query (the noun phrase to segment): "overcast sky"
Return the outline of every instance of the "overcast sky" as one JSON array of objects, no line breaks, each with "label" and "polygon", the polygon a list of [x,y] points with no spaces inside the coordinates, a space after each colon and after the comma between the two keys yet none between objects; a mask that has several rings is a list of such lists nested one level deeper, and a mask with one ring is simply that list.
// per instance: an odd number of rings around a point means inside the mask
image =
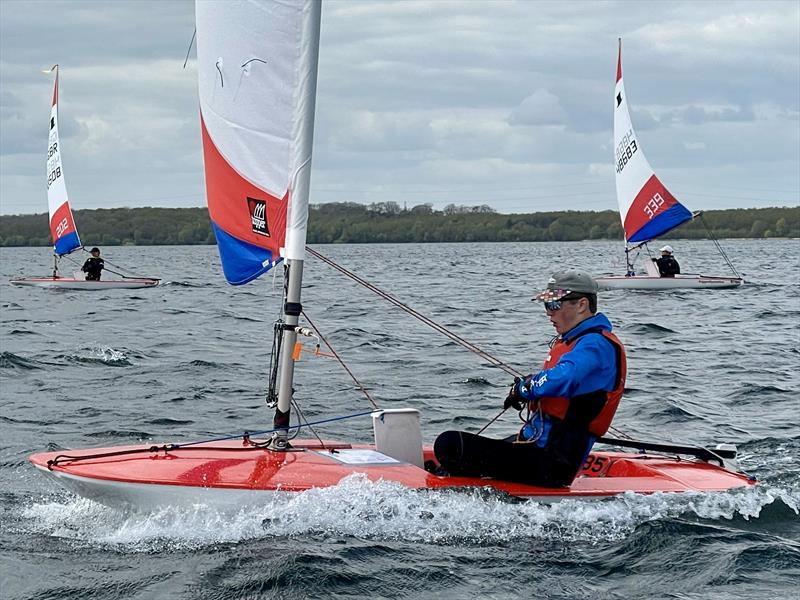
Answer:
[{"label": "overcast sky", "polygon": [[[800,5],[799,1],[703,2],[375,1],[329,0],[323,6],[311,201],[397,202],[403,205],[487,204],[502,212],[616,209],[612,147],[613,107],[617,38],[622,35],[625,83],[634,124],[646,156],[665,185],[690,209],[800,205]],[[61,66],[60,118],[63,165],[73,209],[151,206],[181,207],[205,205],[194,51],[185,70],[182,66],[194,28],[194,2],[185,0],[91,1],[0,0],[0,210],[4,215],[47,211],[45,164],[52,78],[40,72],[58,62]]]}]

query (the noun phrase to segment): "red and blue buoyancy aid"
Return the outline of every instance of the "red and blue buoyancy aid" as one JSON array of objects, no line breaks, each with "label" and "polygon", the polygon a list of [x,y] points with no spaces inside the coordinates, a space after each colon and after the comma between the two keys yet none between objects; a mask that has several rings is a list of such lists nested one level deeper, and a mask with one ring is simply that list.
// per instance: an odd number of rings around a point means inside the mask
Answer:
[{"label": "red and blue buoyancy aid", "polygon": [[[558,338],[543,365],[543,371],[527,384],[520,383],[521,395],[530,401],[526,423],[520,432],[519,439],[525,441],[533,441],[539,446],[545,448],[551,446],[551,442],[557,444],[566,442],[565,429],[573,440],[584,448],[579,452],[582,456],[595,440],[607,432],[623,394],[627,369],[625,350],[621,342],[610,330],[610,324],[601,313],[587,321],[598,321],[597,325],[593,322],[585,322],[577,334]],[[546,383],[548,370],[554,368],[569,352],[582,353],[576,350],[577,341],[589,334],[601,335],[614,349],[615,374],[612,389],[592,389],[570,396],[540,395],[536,393],[536,384]],[[551,436],[554,425],[557,431],[555,436]],[[580,438],[586,438],[581,443]]]}]

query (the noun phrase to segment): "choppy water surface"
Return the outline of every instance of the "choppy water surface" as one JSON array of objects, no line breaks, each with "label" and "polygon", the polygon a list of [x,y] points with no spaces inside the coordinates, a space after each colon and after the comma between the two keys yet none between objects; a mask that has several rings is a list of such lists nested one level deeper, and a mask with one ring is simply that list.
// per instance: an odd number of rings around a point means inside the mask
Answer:
[{"label": "choppy water surface", "polygon": [[[601,308],[612,320],[629,351],[629,388],[614,425],[633,437],[694,444],[737,443],[743,469],[759,478],[761,485],[747,492],[676,496],[628,496],[611,501],[544,506],[481,492],[419,492],[353,477],[338,486],[225,514],[204,506],[146,514],[115,511],[65,493],[31,467],[25,457],[43,449],[189,440],[270,427],[272,414],[263,404],[272,323],[279,312],[281,273],[235,289],[223,283],[214,247],[106,248],[106,258],[170,282],[158,289],[84,293],[10,287],[8,277],[49,273],[47,249],[1,249],[0,396],[2,400],[0,566],[3,598],[469,598],[791,598],[800,574],[800,318],[800,244],[796,241],[726,241],[725,247],[749,282],[741,290],[653,292],[619,291],[601,294]],[[528,300],[557,266],[621,272],[617,243],[584,243],[319,246],[321,251],[518,369],[530,371],[542,361],[552,330],[540,306]],[[311,258],[305,272],[304,308],[383,407],[411,406],[422,410],[423,436],[429,444],[445,428],[479,429],[499,411],[509,378]],[[363,411],[369,406],[342,370],[330,359],[308,356],[298,364],[296,395],[310,419]],[[684,271],[725,274],[711,243],[673,242]],[[372,424],[365,419],[335,422],[321,431],[327,437],[369,442]],[[486,431],[499,436],[516,429],[509,415]]]}]

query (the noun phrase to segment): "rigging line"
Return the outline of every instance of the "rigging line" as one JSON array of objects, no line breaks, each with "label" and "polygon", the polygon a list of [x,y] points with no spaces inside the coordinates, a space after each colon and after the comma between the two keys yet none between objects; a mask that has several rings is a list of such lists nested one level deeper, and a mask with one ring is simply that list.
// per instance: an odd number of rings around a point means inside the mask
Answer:
[{"label": "rigging line", "polygon": [[[560,188],[602,184],[606,185],[610,182],[603,180],[590,182],[582,182],[567,184],[545,185],[505,188],[496,188],[492,187],[488,190],[494,193],[499,192],[515,191],[538,190],[554,188]],[[466,187],[464,188],[443,188],[445,189],[434,188],[427,190],[422,189],[414,190],[406,190],[402,191],[403,194],[448,193],[456,193],[472,191],[476,191],[476,187]],[[354,189],[314,187],[314,191],[337,192],[346,193],[371,193],[378,192],[385,193],[386,189]]]},{"label": "rigging line", "polygon": [[620,437],[630,440],[633,440],[634,438],[626,434],[620,430],[612,426],[609,426],[609,431],[610,431],[614,433]]},{"label": "rigging line", "polygon": [[188,62],[189,57],[192,46],[196,37],[197,30],[195,26],[193,33],[189,46],[188,45],[185,61],[183,65],[184,70],[185,69]]},{"label": "rigging line", "polygon": [[742,190],[760,192],[769,192],[793,194],[800,194],[800,189],[791,190],[781,189],[756,188],[733,186],[704,185],[703,185],[701,183],[698,187],[709,189],[723,189]]},{"label": "rigging line", "polygon": [[[76,261],[72,258],[67,255],[64,255],[60,258],[65,258],[71,262],[76,266],[82,269],[82,265],[78,262]],[[124,278],[128,278],[123,274],[113,270],[114,269],[103,269],[105,270],[118,275]],[[85,251],[86,251],[85,248],[80,248]]]},{"label": "rigging line", "polygon": [[697,215],[704,226],[709,236],[726,262],[729,267],[737,278],[742,278],[738,272],[732,262],[727,255],[719,242],[708,225],[703,217],[702,212]]},{"label": "rigging line", "polygon": [[[104,267],[104,271],[105,270],[118,275],[126,279],[132,278],[137,279],[153,279],[151,278],[137,275],[137,274],[125,268],[115,264],[108,260],[103,257],[104,264],[108,264],[114,267],[127,272],[129,275],[124,274]],[[80,247],[82,251],[89,253],[85,247]]]},{"label": "rigging line", "polygon": [[522,373],[453,332],[407,305],[390,294],[372,284],[328,258],[307,245],[306,250],[313,256],[324,262],[369,290],[383,298],[458,344],[481,357],[488,362],[513,376],[522,377]]},{"label": "rigging line", "polygon": [[[316,431],[313,426],[311,426],[300,408],[292,397],[291,402],[295,410],[298,414],[300,420],[306,424],[306,425],[311,431],[321,445],[324,450],[326,448],[325,443],[321,438]],[[299,433],[299,428],[295,433],[290,439],[295,439]]]},{"label": "rigging line", "polygon": [[336,351],[309,317],[305,310],[301,310],[301,313],[311,326],[319,338],[323,341],[339,363],[345,370],[359,389],[376,410],[380,410],[379,407],[370,394],[367,389],[357,378],[344,362]]},{"label": "rigging line", "polygon": [[[765,196],[755,197],[750,197],[732,196],[728,194],[711,194],[688,191],[680,196],[693,196],[707,198],[721,198],[731,200],[765,201],[766,197]],[[712,210],[732,210],[738,207],[731,207],[729,208],[717,208]],[[747,207],[750,208],[773,208],[771,207]]]},{"label": "rigging line", "polygon": [[[259,436],[274,433],[283,430],[301,429],[301,428],[344,420],[369,415],[375,411],[368,411],[335,417],[302,424],[291,425],[251,432],[246,432],[251,436]],[[241,434],[238,434],[195,442],[191,442],[183,444],[173,445],[177,448],[182,448],[215,441],[222,441],[241,438]]]},{"label": "rigging line", "polygon": [[[267,430],[253,431],[247,431],[226,436],[179,444],[169,444],[150,446],[140,448],[77,456],[59,455],[54,459],[49,460],[47,464],[49,469],[63,460],[73,461],[141,453],[187,449],[206,449],[206,448],[195,448],[202,444],[221,441],[225,441],[269,434],[282,430],[300,429],[300,428],[370,415],[375,411],[369,411],[351,414],[302,424],[284,426]],[[233,448],[215,447],[211,449],[222,451],[245,451],[260,447],[240,447]]]},{"label": "rigging line", "polygon": [[485,425],[478,431],[476,435],[480,435],[481,434],[500,417],[507,411],[507,408],[503,408],[502,410]]},{"label": "rigging line", "polygon": [[[312,255],[378,295],[457,343],[488,361],[493,365],[516,377],[523,377],[521,373],[444,327],[413,309],[379,288],[361,278],[310,247],[306,245],[306,250]],[[611,426],[608,428],[621,437],[632,439],[627,434]],[[505,410],[486,425],[484,429],[505,412]],[[307,315],[303,315],[308,319]]]}]

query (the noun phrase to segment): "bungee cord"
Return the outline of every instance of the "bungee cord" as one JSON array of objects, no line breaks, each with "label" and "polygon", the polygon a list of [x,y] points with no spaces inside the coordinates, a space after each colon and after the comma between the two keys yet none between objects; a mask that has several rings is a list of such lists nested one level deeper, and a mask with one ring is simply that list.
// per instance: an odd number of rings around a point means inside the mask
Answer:
[{"label": "bungee cord", "polygon": [[136,454],[164,452],[179,450],[209,450],[202,444],[239,439],[244,440],[245,444],[241,446],[229,447],[215,447],[211,449],[222,451],[250,451],[267,448],[266,444],[252,441],[251,436],[261,436],[274,433],[281,430],[298,430],[304,427],[308,427],[370,415],[373,411],[364,412],[338,416],[313,422],[301,423],[266,430],[250,431],[181,444],[167,444],[151,446],[76,456],[61,454],[47,461],[48,470],[64,462],[72,462],[93,459]]}]

